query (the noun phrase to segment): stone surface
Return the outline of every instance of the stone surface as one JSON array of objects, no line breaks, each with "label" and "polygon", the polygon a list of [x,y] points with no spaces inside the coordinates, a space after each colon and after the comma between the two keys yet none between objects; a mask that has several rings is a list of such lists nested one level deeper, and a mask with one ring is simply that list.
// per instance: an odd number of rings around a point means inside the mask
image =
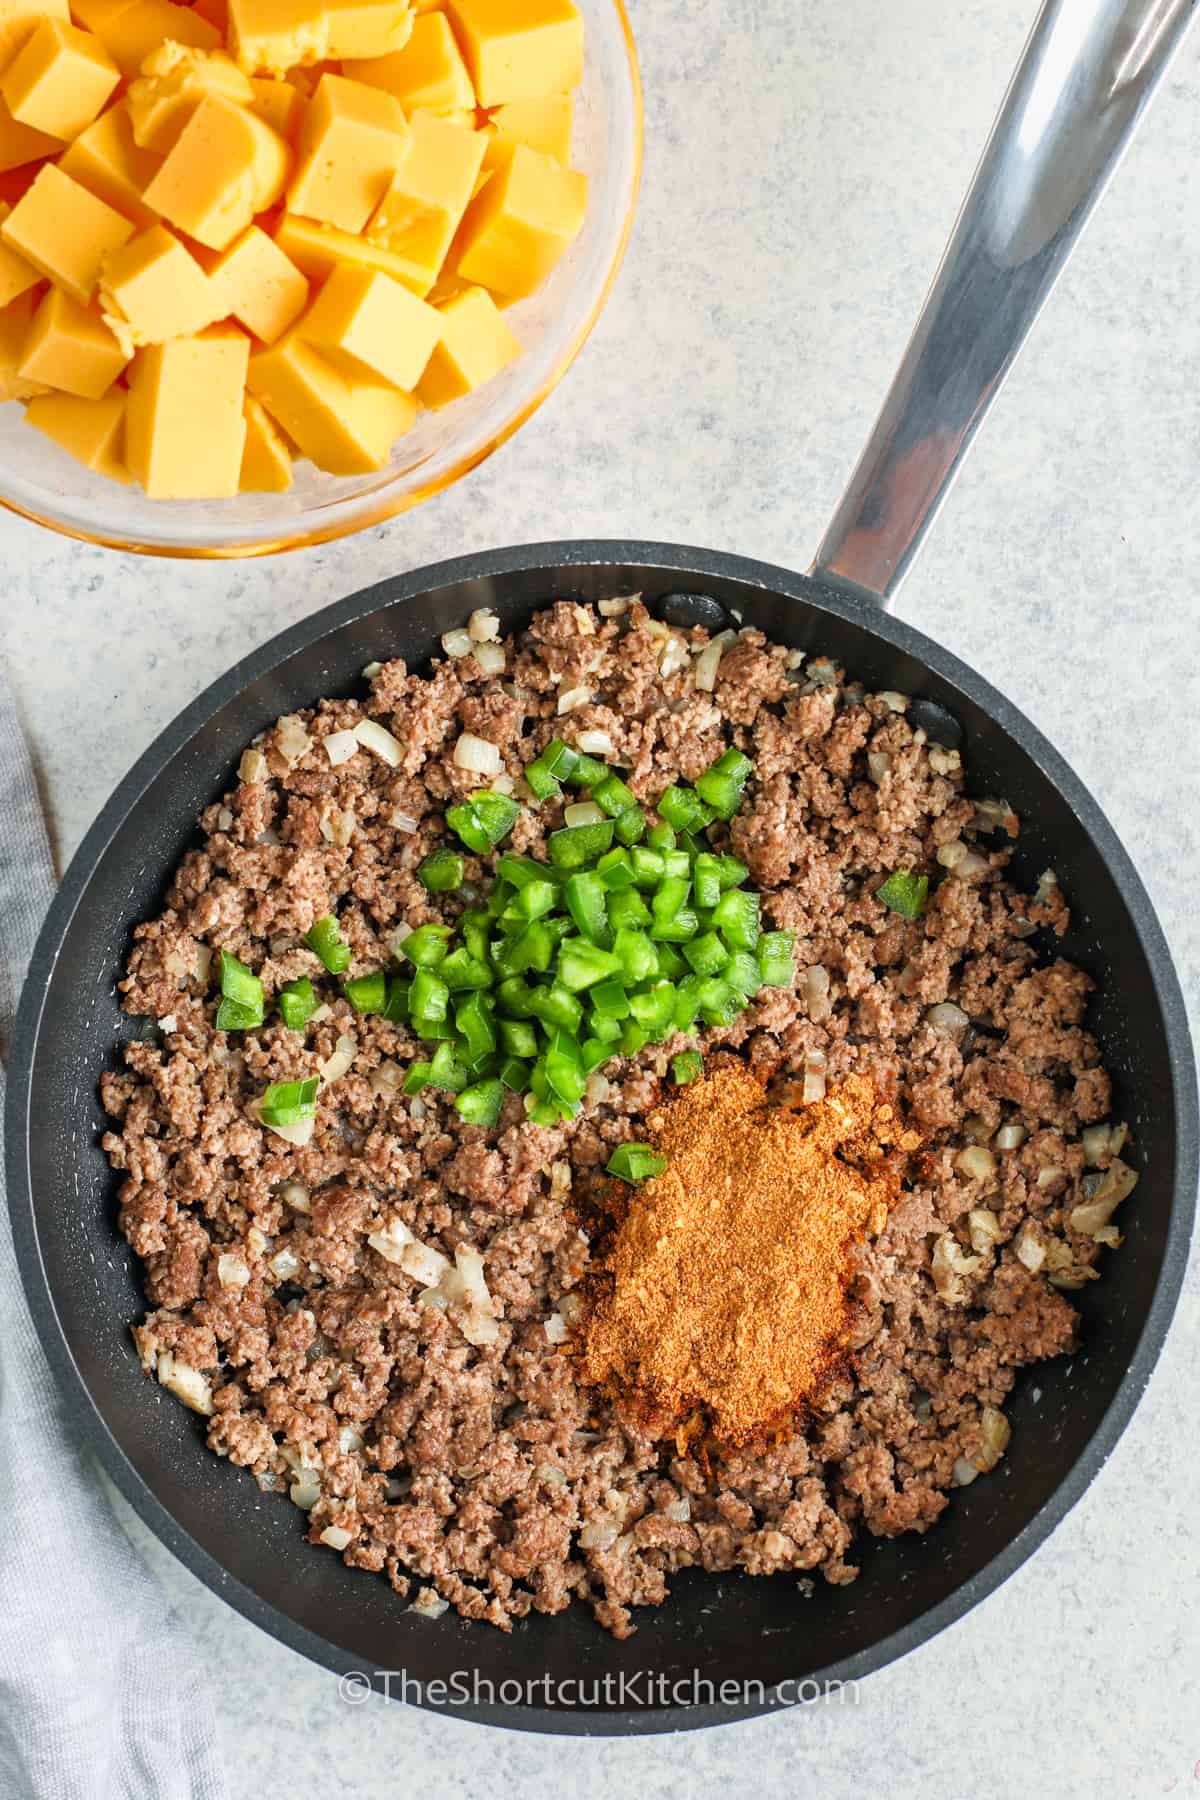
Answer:
[{"label": "stone surface", "polygon": [[[807,562],[897,361],[1034,9],[1032,3],[799,4],[793,0],[644,0],[637,16],[647,93],[648,153],[643,201],[628,266],[579,366],[528,427],[476,475],[419,511],[355,540],[273,562],[202,565],[143,561],[66,542],[13,519],[2,522],[3,633],[64,858],[127,766],[186,701],[253,645],[326,602],[391,572],[470,549],[559,536],[629,534],[717,545],[800,567]],[[374,1800],[411,1787],[430,1800],[488,1793],[677,1795],[803,1791],[829,1796],[1184,1795],[1200,1777],[1200,1651],[1194,1604],[1200,1549],[1191,1479],[1200,1292],[1194,1269],[1170,1345],[1132,1427],[1084,1500],[1032,1562],[961,1624],[861,1687],[857,1706],[815,1708],[714,1733],[587,1745],[480,1731],[385,1703],[345,1704],[334,1681],[245,1624],[150,1543],[145,1549],[203,1644],[237,1794],[350,1792]],[[1147,879],[1194,1004],[1200,966],[1198,813],[1167,784],[1174,769],[1194,786],[1200,690],[1190,517],[1200,428],[1192,395],[1200,253],[1193,187],[1200,38],[1184,52],[1018,368],[901,600],[900,611],[990,676],[1049,734],[1097,795]]]}]

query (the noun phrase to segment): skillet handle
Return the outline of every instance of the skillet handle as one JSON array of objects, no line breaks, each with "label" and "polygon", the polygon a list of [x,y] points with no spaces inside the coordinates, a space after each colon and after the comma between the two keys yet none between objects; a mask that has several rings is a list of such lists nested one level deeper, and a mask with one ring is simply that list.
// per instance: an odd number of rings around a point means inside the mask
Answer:
[{"label": "skillet handle", "polygon": [[1197,0],[1045,0],[1001,108],[920,318],[875,427],[817,553],[812,575],[887,607],[898,590],[1008,372],[1194,17]]}]

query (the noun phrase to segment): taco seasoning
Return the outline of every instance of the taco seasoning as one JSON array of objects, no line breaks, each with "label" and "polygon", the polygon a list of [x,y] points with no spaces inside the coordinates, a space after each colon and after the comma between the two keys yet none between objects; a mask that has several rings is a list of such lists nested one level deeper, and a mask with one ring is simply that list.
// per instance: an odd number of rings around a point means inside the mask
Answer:
[{"label": "taco seasoning", "polygon": [[818,1102],[798,1110],[769,1103],[763,1084],[742,1063],[731,1063],[689,1086],[649,1120],[658,1149],[669,1158],[665,1172],[636,1189],[613,1242],[585,1328],[582,1369],[585,1381],[633,1394],[658,1428],[705,1409],[715,1438],[737,1444],[778,1425],[818,1397],[840,1368],[856,1315],[854,1247],[869,1230],[879,1232],[899,1191],[904,1152],[917,1148],[917,1135],[903,1132],[869,1076],[852,1076]]}]

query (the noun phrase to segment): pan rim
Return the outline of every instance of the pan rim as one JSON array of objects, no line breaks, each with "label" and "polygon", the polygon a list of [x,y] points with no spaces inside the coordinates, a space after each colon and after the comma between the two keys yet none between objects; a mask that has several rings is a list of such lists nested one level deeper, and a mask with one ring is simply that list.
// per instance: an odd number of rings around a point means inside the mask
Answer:
[{"label": "pan rim", "polygon": [[[1161,1352],[1183,1282],[1195,1213],[1200,1129],[1194,1054],[1183,995],[1166,939],[1142,880],[1096,800],[1042,733],[991,684],[933,639],[864,598],[830,589],[812,577],[728,552],[641,540],[580,539],[535,543],[470,554],[396,575],[319,609],[276,635],[217,678],[161,731],[121,780],[81,842],[53,898],[30,961],[10,1048],[5,1129],[9,1208],[22,1283],[41,1342],[82,1440],[145,1525],[205,1586],[287,1647],[341,1676],[357,1672],[353,1656],[295,1621],[232,1575],[176,1520],[137,1470],[100,1413],[65,1335],[43,1261],[34,1206],[29,1151],[33,1070],[48,983],[81,900],[112,837],[166,765],[219,710],[284,660],[379,609],[466,580],[507,576],[533,569],[646,566],[698,579],[726,579],[813,604],[876,635],[963,691],[1017,742],[1068,802],[1114,877],[1146,959],[1166,1037],[1176,1124],[1176,1150],[1168,1231],[1153,1296],[1124,1376],[1084,1451],[1024,1528],[950,1595],[886,1638],[813,1674],[813,1680],[856,1682],[942,1633],[1008,1579],[1047,1539],[1104,1466],[1135,1411]],[[736,1722],[779,1709],[776,1703],[646,1707],[635,1711],[561,1707],[439,1706],[422,1697],[424,1709],[506,1729],[594,1736],[650,1734]]]}]

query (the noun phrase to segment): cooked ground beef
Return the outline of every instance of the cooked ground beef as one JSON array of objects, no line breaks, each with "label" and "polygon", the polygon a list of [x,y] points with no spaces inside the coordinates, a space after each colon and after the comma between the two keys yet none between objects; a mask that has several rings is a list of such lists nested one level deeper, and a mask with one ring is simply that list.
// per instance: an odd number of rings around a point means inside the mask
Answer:
[{"label": "cooked ground beef", "polygon": [[[996,1463],[1008,1431],[1000,1409],[1021,1365],[1070,1350],[1077,1318],[1064,1292],[1093,1277],[1098,1244],[1069,1227],[1085,1168],[1082,1128],[1108,1117],[1109,1083],[1084,1022],[1090,979],[1053,954],[1067,906],[1052,880],[1019,894],[1004,874],[1018,821],[964,796],[959,755],[928,742],[899,695],[868,695],[838,672],[744,631],[725,651],[712,693],[695,685],[704,632],[665,635],[636,600],[620,616],[559,602],[507,646],[504,676],[485,674],[471,654],[412,675],[400,661],[375,669],[365,700],[329,700],[266,731],[232,791],[202,815],[203,843],[182,860],[160,917],[138,927],[123,989],[126,1010],[161,1021],[101,1082],[124,1234],[143,1264],[150,1311],[135,1333],[145,1365],[206,1410],[209,1446],[309,1507],[309,1534],[429,1608],[441,1600],[497,1626],[583,1598],[618,1636],[632,1630],[630,1608],[664,1601],[675,1568],[815,1571],[846,1583],[854,1534],[923,1531],[945,1510],[951,1488]],[[446,836],[445,805],[480,782],[451,759],[464,729],[496,744],[511,778],[555,736],[602,730],[634,792],[649,802],[676,776],[693,780],[732,741],[757,767],[727,838],[763,892],[766,918],[797,935],[794,990],[766,990],[727,1030],[676,1039],[607,1065],[608,1093],[559,1130],[532,1125],[514,1094],[492,1131],[465,1124],[446,1093],[400,1094],[399,1074],[421,1051],[404,1027],[355,1016],[302,938],[316,918],[336,911],[358,975],[388,963],[397,926],[454,917],[464,898],[428,895],[414,870]],[[666,1094],[669,1056],[689,1044],[732,1049],[762,1071],[800,1072],[810,1051],[825,1054],[829,1083],[868,1070],[925,1140],[917,1178],[863,1254],[854,1368],[789,1435],[730,1451],[689,1439],[657,1441],[614,1400],[577,1384],[568,1327],[585,1305],[609,1154]],[[420,1302],[421,1286],[369,1241],[398,1221],[440,1253],[477,1248],[500,1326],[495,1343],[470,1344],[452,1308]],[[271,993],[307,973],[325,1004],[307,1029],[218,1033],[210,954],[220,947],[246,961]],[[351,1066],[322,1090],[312,1142],[296,1148],[257,1124],[247,1108],[271,1081],[315,1074],[348,1036]],[[366,718],[378,719],[404,747],[396,770],[364,748],[334,768],[321,740]],[[898,866],[931,875],[926,915],[908,922],[873,893]],[[512,843],[536,855],[562,819],[560,802],[523,810]],[[592,698],[557,718],[557,699],[575,688]],[[488,870],[468,855],[467,881],[482,885]]]}]

